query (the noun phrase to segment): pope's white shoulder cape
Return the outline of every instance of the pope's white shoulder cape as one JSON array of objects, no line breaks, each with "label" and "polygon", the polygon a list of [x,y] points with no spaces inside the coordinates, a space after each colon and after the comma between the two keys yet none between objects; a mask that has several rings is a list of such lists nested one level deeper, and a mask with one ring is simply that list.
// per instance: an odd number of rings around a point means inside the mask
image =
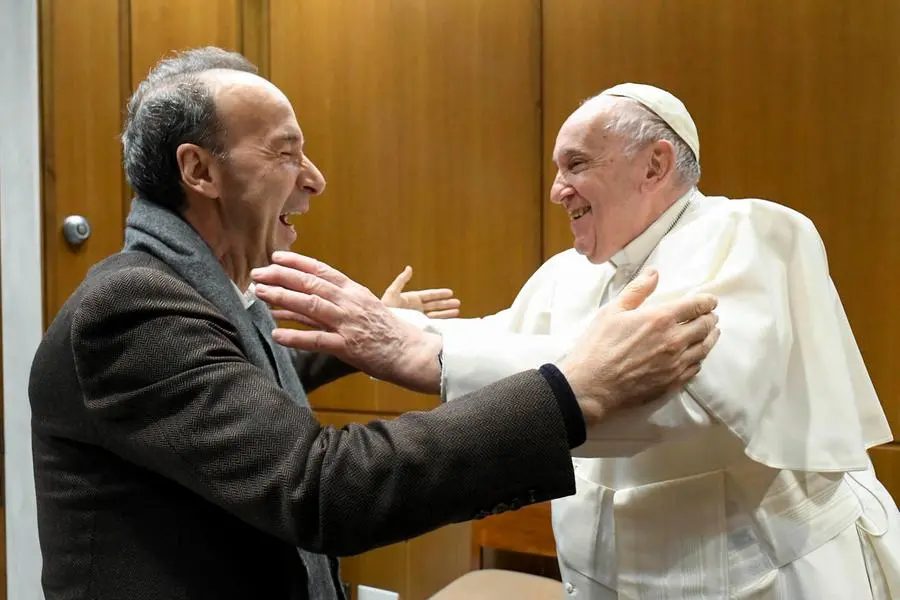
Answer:
[{"label": "pope's white shoulder cape", "polygon": [[[658,288],[646,303],[659,303],[695,292],[709,292],[718,296],[721,337],[696,378],[681,392],[634,415],[641,420],[657,421],[655,428],[704,425],[707,421],[722,423],[743,441],[748,457],[773,468],[814,471],[847,471],[867,468],[866,448],[889,441],[892,436],[829,273],[824,246],[812,222],[796,211],[767,201],[755,199],[734,200],[697,194],[677,226],[663,238],[645,263],[661,273]],[[609,264],[593,265],[571,249],[550,258],[527,282],[509,309],[488,318],[429,321],[428,327],[444,335],[444,396],[450,400],[512,373],[559,359],[597,311],[600,296],[614,269]]]}]

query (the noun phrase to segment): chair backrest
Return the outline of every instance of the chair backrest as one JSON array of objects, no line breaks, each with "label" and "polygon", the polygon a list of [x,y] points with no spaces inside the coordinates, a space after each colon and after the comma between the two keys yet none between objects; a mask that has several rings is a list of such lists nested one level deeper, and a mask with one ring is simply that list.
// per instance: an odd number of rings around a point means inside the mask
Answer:
[{"label": "chair backrest", "polygon": [[473,568],[478,569],[482,568],[482,550],[486,548],[549,557],[556,557],[556,548],[551,525],[550,502],[530,505],[515,511],[506,512],[473,522],[472,536],[473,552]]}]

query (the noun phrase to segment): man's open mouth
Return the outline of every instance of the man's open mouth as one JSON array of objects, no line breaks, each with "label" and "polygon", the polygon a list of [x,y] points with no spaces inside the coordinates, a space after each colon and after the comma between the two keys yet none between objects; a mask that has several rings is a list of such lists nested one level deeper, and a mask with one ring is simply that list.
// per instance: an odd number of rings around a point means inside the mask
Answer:
[{"label": "man's open mouth", "polygon": [[280,222],[286,226],[291,226],[293,225],[290,220],[290,217],[302,214],[299,212],[289,212],[287,213],[282,213],[279,217]]},{"label": "man's open mouth", "polygon": [[579,219],[583,216],[591,211],[591,207],[592,206],[588,205],[583,207],[577,208],[572,210],[568,213],[571,220],[575,220]]}]

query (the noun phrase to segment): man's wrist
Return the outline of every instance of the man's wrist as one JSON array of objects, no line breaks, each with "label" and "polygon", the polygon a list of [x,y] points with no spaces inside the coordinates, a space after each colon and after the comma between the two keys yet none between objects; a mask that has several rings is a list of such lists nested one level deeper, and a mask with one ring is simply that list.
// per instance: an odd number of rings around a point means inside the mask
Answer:
[{"label": "man's wrist", "polygon": [[551,388],[557,401],[565,426],[570,449],[580,446],[586,442],[586,424],[583,412],[574,392],[564,374],[554,364],[545,364],[539,368],[539,372],[547,381]]},{"label": "man's wrist", "polygon": [[405,379],[410,383],[407,387],[423,393],[436,395],[440,393],[442,373],[442,360],[443,340],[441,336],[435,333],[419,331],[416,339],[409,351],[409,360],[406,366],[409,374]]},{"label": "man's wrist", "polygon": [[590,378],[586,382],[584,377],[579,373],[581,365],[575,363],[566,357],[561,360],[558,366],[561,375],[567,382],[575,397],[585,423],[589,426],[595,425],[604,419],[606,415],[606,407],[610,405],[607,399],[601,382]]}]

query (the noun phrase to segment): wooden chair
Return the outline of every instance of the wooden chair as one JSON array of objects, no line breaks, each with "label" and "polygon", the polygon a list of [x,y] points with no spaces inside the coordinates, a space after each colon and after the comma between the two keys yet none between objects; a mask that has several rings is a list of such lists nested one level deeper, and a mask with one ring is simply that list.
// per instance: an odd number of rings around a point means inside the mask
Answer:
[{"label": "wooden chair", "polygon": [[484,549],[491,549],[555,559],[556,553],[552,529],[549,503],[542,503],[472,522],[472,571],[457,579],[433,596],[429,600],[505,600],[512,597],[518,600],[558,600],[562,594],[562,584],[557,580],[533,574],[501,569],[484,569]]},{"label": "wooden chair", "polygon": [[472,523],[472,568],[476,570],[483,568],[483,552],[485,548],[553,558],[557,557],[551,522],[550,502],[540,504],[530,505],[520,509],[485,518]]},{"label": "wooden chair", "polygon": [[488,569],[473,571],[459,578],[433,596],[428,600],[558,600],[563,594],[562,584],[556,580],[520,572]]}]

